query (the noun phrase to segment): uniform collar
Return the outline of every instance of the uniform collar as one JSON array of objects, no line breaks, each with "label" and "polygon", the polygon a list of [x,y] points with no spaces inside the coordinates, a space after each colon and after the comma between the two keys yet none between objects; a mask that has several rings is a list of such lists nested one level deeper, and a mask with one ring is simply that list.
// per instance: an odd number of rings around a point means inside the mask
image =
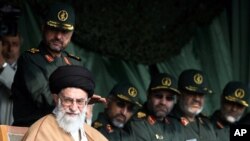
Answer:
[{"label": "uniform collar", "polygon": [[221,117],[221,113],[218,109],[217,111],[215,111],[212,117],[212,118],[216,123],[217,128],[220,128],[221,129],[227,126],[230,126],[232,124],[228,122]]},{"label": "uniform collar", "polygon": [[[42,41],[39,45],[39,49],[41,52],[41,53],[45,59],[48,63],[51,63],[55,61],[56,57],[53,57],[50,52],[49,52],[47,48],[48,48],[46,44],[43,42]],[[59,58],[62,58],[64,62],[68,65],[71,65],[72,64],[68,57],[67,56],[64,52],[63,50],[61,53],[61,57]]]}]

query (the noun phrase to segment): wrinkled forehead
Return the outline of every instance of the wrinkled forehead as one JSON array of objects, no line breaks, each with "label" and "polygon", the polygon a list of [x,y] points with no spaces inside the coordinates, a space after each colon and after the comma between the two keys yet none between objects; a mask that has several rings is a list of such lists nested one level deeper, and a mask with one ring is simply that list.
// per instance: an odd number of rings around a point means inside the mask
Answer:
[{"label": "wrinkled forehead", "polygon": [[82,98],[86,99],[85,98],[87,99],[88,97],[88,93],[82,89],[81,88],[71,87],[66,87],[68,88],[64,88],[60,91],[59,95],[61,95],[65,97],[80,99]]}]

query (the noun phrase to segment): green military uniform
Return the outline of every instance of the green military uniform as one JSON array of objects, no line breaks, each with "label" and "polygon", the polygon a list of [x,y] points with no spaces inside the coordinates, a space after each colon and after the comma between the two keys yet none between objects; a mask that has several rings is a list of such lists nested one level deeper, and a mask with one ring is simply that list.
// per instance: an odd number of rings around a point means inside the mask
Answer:
[{"label": "green military uniform", "polygon": [[[148,109],[148,106],[150,106],[146,101],[143,107],[143,108],[138,111],[133,118],[130,123],[131,124],[131,128],[136,139],[136,141],[181,141],[183,137],[179,136],[181,133],[180,127],[177,123],[177,120],[170,117],[166,115],[166,117],[162,120],[157,120],[157,118],[153,113],[153,112]],[[173,77],[166,73],[160,73],[153,77],[151,81],[148,89],[149,95],[150,95],[152,91],[164,90],[174,94],[180,94],[180,93],[177,89],[177,85],[176,81]]]},{"label": "green military uniform", "polygon": [[146,107],[147,104],[145,102],[145,104],[141,110],[137,112],[130,123],[134,135],[136,139],[136,141],[180,141],[184,138],[181,136],[182,131],[179,125],[177,120],[168,116],[163,119],[165,120],[161,121],[156,120],[156,117],[152,114],[150,114],[150,112]]},{"label": "green military uniform", "polygon": [[[193,122],[189,122],[189,121],[185,116],[185,115],[178,104],[177,104],[172,111],[170,115],[178,120],[179,125],[181,125],[182,134],[179,136],[183,136],[184,140],[193,141],[216,141],[217,139],[214,128],[213,128],[212,124],[209,119],[209,118],[201,114],[196,115],[195,119]],[[207,88],[207,85],[205,80],[204,79],[204,73],[198,70],[189,69],[191,70],[187,70],[183,71],[179,77],[178,84],[178,89],[182,91],[180,92],[186,91],[192,93],[201,94],[201,95],[213,92]],[[185,93],[180,93],[183,94]]]},{"label": "green military uniform", "polygon": [[[230,81],[225,87],[223,90],[222,96],[223,100],[221,101],[225,102],[227,101],[231,102],[235,102],[246,107],[250,106],[249,105],[248,100],[248,93],[247,86],[242,83],[243,82],[235,81]],[[230,125],[235,124],[237,123],[231,123],[225,120],[222,115],[220,110],[216,110],[210,118],[212,122],[215,129],[216,134],[219,141],[229,141],[230,139]]]},{"label": "green military uniform", "polygon": [[[83,65],[79,57],[74,56],[62,50],[60,57],[53,57],[47,50],[48,46],[44,44],[42,40],[38,48],[32,48],[24,52],[19,58],[17,63],[18,67],[15,75],[14,80],[12,87],[12,93],[14,108],[13,107],[14,113],[14,125],[23,126],[29,126],[33,123],[38,119],[47,114],[51,112],[54,106],[51,94],[49,90],[48,81],[50,74],[58,67],[64,65],[69,65],[73,64],[78,65]],[[47,26],[51,26],[54,28],[58,28],[64,30],[73,30],[72,28],[74,24],[74,14],[71,9],[68,5],[59,4],[51,6],[49,15],[56,15],[55,17],[45,19],[49,22],[46,22]],[[59,17],[62,15],[66,15],[64,19]],[[55,25],[50,24],[54,23]]]},{"label": "green military uniform", "polygon": [[[105,109],[105,111],[101,113],[98,114],[98,118],[93,122],[92,126],[102,133],[109,141],[136,141],[134,137],[132,134],[130,124],[126,123],[124,127],[120,128],[119,128],[112,124],[112,123],[107,114],[107,110],[109,110],[110,109]],[[127,102],[133,104],[136,108],[137,109],[142,106],[139,101],[139,97],[137,88],[133,85],[130,83],[124,82],[126,83],[121,82],[123,83],[118,83],[118,84],[114,86],[109,95],[109,97],[115,97],[115,98],[120,100],[121,101]]]},{"label": "green military uniform", "polygon": [[214,128],[213,128],[212,124],[209,119],[209,118],[201,114],[197,115],[195,118],[195,122],[188,122],[190,121],[186,118],[185,117],[179,107],[176,105],[171,114],[172,117],[178,120],[178,122],[177,124],[181,125],[181,128],[182,134],[179,135],[186,141],[186,140],[195,141],[217,141],[217,139]]},{"label": "green military uniform", "polygon": [[218,110],[216,111],[215,111],[211,117],[211,120],[215,129],[216,134],[218,139],[218,141],[230,141],[230,125],[232,125],[228,122],[224,120],[220,117],[220,111]]},{"label": "green military uniform", "polygon": [[110,141],[135,141],[134,137],[130,135],[132,135],[132,133],[128,124],[124,127],[122,128],[118,128],[112,125],[112,124],[109,120],[106,114],[104,113],[99,113],[96,121],[93,122],[93,127],[97,129],[99,131]]}]

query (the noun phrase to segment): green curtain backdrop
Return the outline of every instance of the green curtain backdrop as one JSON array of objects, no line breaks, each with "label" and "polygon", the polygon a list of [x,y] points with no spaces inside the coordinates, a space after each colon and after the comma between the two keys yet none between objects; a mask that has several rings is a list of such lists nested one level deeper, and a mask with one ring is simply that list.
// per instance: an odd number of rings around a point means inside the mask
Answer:
[{"label": "green curtain backdrop", "polygon": [[[195,31],[195,36],[184,46],[179,55],[171,58],[167,56],[165,61],[155,64],[160,72],[167,72],[177,77],[184,69],[193,68],[200,69],[204,71],[211,87],[214,93],[208,96],[206,106],[204,110],[205,114],[210,115],[215,109],[219,107],[219,100],[222,89],[227,82],[231,80],[240,80],[246,83],[249,81],[249,71],[250,67],[249,60],[249,25],[249,12],[250,6],[248,0],[232,0],[225,10],[218,15],[208,26],[201,27],[197,27]],[[135,63],[131,61],[126,61],[92,52],[86,50],[73,43],[67,48],[68,51],[81,57],[85,61],[84,65],[92,71],[95,77],[96,84],[96,88],[95,92],[105,97],[117,81],[128,80],[134,83],[139,89],[141,101],[146,101],[146,90],[149,84],[150,78],[149,66],[147,65]],[[40,26],[36,15],[32,12],[29,4],[24,2],[25,9],[23,9],[23,14],[20,20],[20,30],[24,40],[22,50],[26,50],[33,47],[36,47],[41,38]],[[94,118],[95,120],[97,113],[103,110],[103,105],[97,103],[94,108]]]}]

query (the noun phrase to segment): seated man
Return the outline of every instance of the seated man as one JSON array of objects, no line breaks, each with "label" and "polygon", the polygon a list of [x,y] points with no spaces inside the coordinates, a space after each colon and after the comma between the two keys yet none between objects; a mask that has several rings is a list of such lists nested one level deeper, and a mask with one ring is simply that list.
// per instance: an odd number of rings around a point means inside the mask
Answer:
[{"label": "seated man", "polygon": [[221,98],[221,105],[220,109],[216,110],[212,116],[211,115],[211,119],[215,128],[216,133],[219,140],[224,141],[229,141],[230,139],[230,125],[237,123],[240,120],[249,104],[248,101],[248,90],[247,85],[239,81],[229,81],[223,90],[223,92]]},{"label": "seated man", "polygon": [[178,135],[181,136],[185,139],[183,140],[192,141],[216,141],[217,139],[214,129],[211,122],[210,122],[209,118],[202,114],[203,109],[205,105],[205,99],[206,95],[212,94],[212,89],[211,91],[208,87],[207,78],[206,80],[205,75],[202,71],[194,69],[187,69],[182,72],[179,77],[178,82],[178,88],[182,94],[178,95],[178,99],[177,104],[172,111],[171,115],[178,120],[179,125],[181,125],[181,128],[182,134]]},{"label": "seated man", "polygon": [[49,84],[50,90],[53,96],[56,106],[52,113],[45,116],[40,119],[33,124],[25,135],[22,141],[107,141],[107,139],[99,132],[95,129],[85,123],[85,118],[87,105],[91,97],[93,96],[95,84],[92,77],[90,72],[85,68],[80,66],[70,65],[66,65],[58,68],[53,72],[49,78]]},{"label": "seated man", "polygon": [[142,108],[137,112],[130,122],[133,135],[136,139],[136,141],[154,141],[158,140],[165,141],[182,141],[180,127],[176,126],[178,121],[170,117],[169,113],[170,113],[176,102],[176,98],[180,93],[177,88],[177,82],[175,78],[167,73],[160,73],[152,77],[147,92],[147,100],[144,104]]},{"label": "seated man", "polygon": [[17,60],[19,56],[21,47],[21,35],[18,33],[7,33],[1,36],[0,37],[0,114],[0,124],[4,124],[11,125],[13,121],[13,103],[11,97],[11,87],[14,77],[17,67]]},{"label": "seated man", "polygon": [[104,112],[99,114],[97,120],[93,123],[93,127],[97,129],[98,130],[111,141],[117,141],[130,140],[135,141],[135,140],[132,136],[130,128],[127,123],[131,118],[132,116],[141,105],[139,102],[139,96],[137,88],[133,85],[129,83],[125,82],[127,83],[119,83],[113,87],[107,98],[107,107],[106,107]]}]

